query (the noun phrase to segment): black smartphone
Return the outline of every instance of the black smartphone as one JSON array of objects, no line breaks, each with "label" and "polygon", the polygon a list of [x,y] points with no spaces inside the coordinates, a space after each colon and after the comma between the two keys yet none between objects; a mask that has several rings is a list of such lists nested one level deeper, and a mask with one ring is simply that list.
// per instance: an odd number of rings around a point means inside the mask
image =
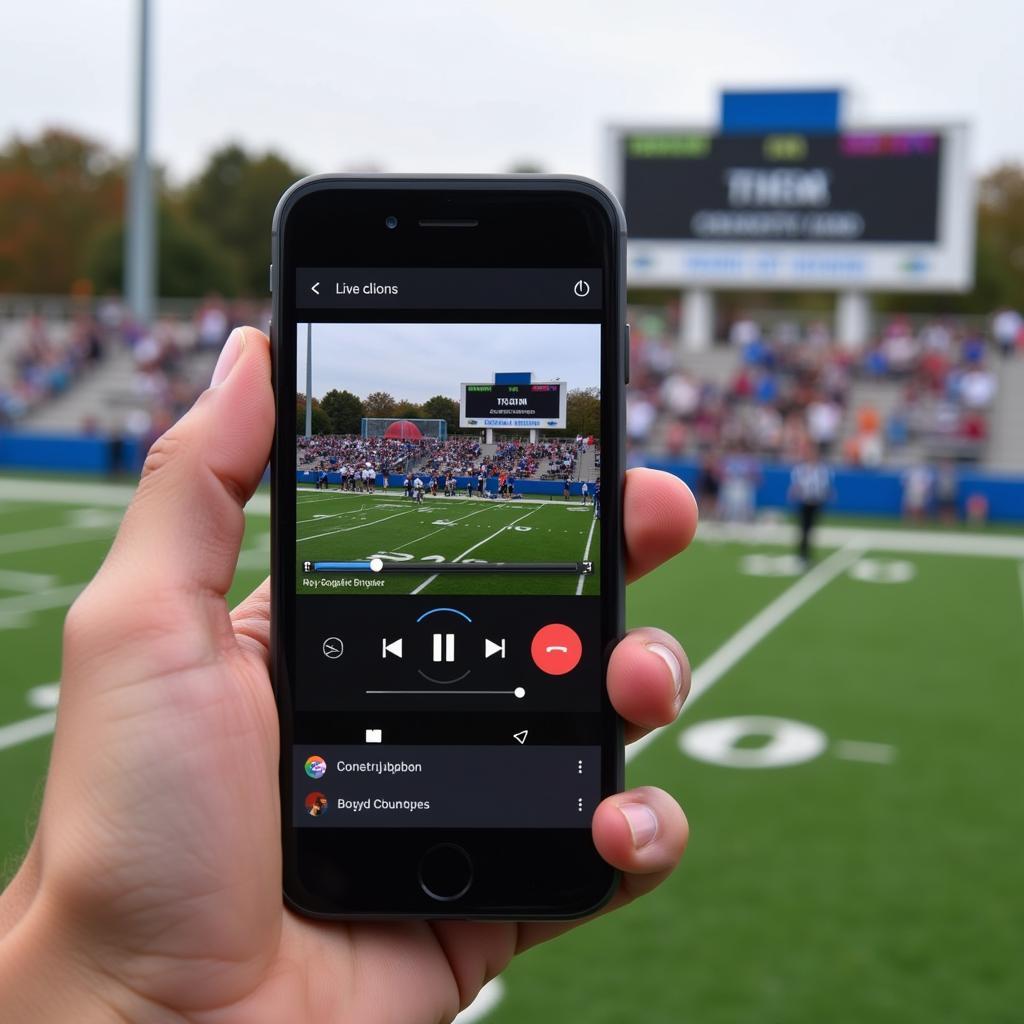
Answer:
[{"label": "black smartphone", "polygon": [[280,781],[285,900],[300,913],[323,917],[571,918],[593,912],[612,896],[618,878],[595,850],[589,825],[599,800],[622,788],[622,732],[604,687],[607,658],[623,631],[624,578],[621,515],[626,329],[624,321],[624,221],[617,203],[603,188],[585,179],[541,176],[319,176],[298,182],[280,200],[273,223],[272,329],[277,425],[272,461],[272,663],[281,728]]}]

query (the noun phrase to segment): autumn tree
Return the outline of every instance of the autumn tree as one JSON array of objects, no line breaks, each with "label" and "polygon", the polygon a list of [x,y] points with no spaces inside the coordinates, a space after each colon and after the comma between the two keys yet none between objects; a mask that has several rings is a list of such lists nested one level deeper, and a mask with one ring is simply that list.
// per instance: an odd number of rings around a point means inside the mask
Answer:
[{"label": "autumn tree", "polygon": [[356,434],[360,432],[363,404],[361,399],[350,391],[333,389],[326,393],[320,401],[320,406],[330,419],[331,425],[331,432],[337,434]]}]

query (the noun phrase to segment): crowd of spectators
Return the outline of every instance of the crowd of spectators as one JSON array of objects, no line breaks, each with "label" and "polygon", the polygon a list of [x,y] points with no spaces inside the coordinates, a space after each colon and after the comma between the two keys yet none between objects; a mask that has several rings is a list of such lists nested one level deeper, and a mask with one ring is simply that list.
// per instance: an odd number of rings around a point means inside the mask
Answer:
[{"label": "crowd of spectators", "polygon": [[159,315],[148,330],[140,327],[118,298],[76,301],[60,316],[7,316],[0,325],[0,426],[22,423],[33,410],[67,392],[75,384],[123,352],[130,353],[131,384],[116,410],[102,407],[87,413],[77,427],[84,433],[136,437],[147,444],[180,416],[208,384],[208,365],[201,366],[198,375],[191,370],[191,355],[206,352],[211,364],[233,326],[244,323],[265,323],[268,314],[246,303],[228,304],[213,296],[194,310]]},{"label": "crowd of spectators", "polygon": [[77,316],[67,329],[55,330],[53,324],[39,315],[32,315],[22,323],[23,335],[21,339],[4,339],[11,352],[4,352],[6,365],[0,376],[0,426],[16,423],[38,405],[66,391],[75,381],[103,359],[108,340],[100,322],[91,314],[83,312]]},{"label": "crowd of spectators", "polygon": [[355,435],[315,435],[297,438],[298,469],[319,471],[339,471],[344,467],[363,469],[367,464],[377,472],[386,474],[411,471],[431,475],[477,476],[528,479],[543,475],[545,479],[574,479],[580,453],[586,447],[594,443],[593,439],[580,437],[573,441],[548,440],[535,443],[513,440],[499,442],[492,454],[485,454],[480,442],[474,437],[458,436],[442,441],[438,439],[405,439],[365,438]]},{"label": "crowd of spectators", "polygon": [[423,458],[430,444],[435,443],[422,440],[390,439],[379,437],[364,438],[357,435],[314,435],[309,438],[297,437],[298,468],[330,472],[363,468],[368,466],[378,472],[386,474],[402,472],[411,467],[413,463]]},{"label": "crowd of spectators", "polygon": [[[660,319],[650,316],[633,317],[632,385],[627,408],[628,435],[632,448],[676,457],[742,453],[770,460],[796,461],[813,445],[822,455],[854,464],[879,465],[890,455],[898,458],[916,441],[929,456],[974,459],[983,457],[989,429],[988,418],[997,392],[997,377],[992,367],[998,350],[1007,359],[1024,347],[1024,326],[1017,314],[1003,310],[992,319],[989,332],[944,317],[913,323],[907,316],[890,317],[872,343],[858,351],[836,344],[825,322],[780,322],[769,332],[753,319],[739,317],[728,330],[728,343],[736,363],[725,378],[702,378],[687,368]],[[855,402],[853,392],[856,381],[883,383],[882,389],[863,388]]]}]

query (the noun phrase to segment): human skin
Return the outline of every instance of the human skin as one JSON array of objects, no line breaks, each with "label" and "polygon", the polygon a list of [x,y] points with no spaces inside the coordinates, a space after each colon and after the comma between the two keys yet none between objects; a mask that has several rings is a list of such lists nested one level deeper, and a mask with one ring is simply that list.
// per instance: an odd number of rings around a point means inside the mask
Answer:
[{"label": "human skin", "polygon": [[[269,589],[266,582],[231,612],[226,605],[244,529],[244,507],[266,467],[275,422],[268,341],[258,330],[243,327],[229,337],[209,388],[189,413],[153,445],[141,481],[103,566],[67,614],[64,635],[61,698],[48,777],[37,830],[22,866],[0,898],[0,1020],[101,1022],[105,1021],[272,1024],[309,1017],[327,1024],[434,1024],[451,1019],[516,954],[582,923],[432,921],[334,923],[305,919],[282,906],[277,714],[268,671]],[[605,799],[593,817],[593,839],[600,854],[624,875],[605,914],[652,890],[673,871],[687,842],[687,822],[673,798],[659,789],[641,787]],[[637,629],[621,640],[610,660],[607,684],[630,741],[676,718],[689,687],[689,664],[676,639],[656,629]],[[629,577],[634,580],[686,547],[696,529],[696,505],[682,482],[651,470],[632,470],[626,478],[624,515]]]}]

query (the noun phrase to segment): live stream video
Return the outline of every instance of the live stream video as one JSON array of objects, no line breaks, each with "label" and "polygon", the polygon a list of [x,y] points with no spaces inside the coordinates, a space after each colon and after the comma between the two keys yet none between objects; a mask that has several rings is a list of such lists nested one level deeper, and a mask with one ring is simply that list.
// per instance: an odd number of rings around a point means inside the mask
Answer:
[{"label": "live stream video", "polygon": [[594,596],[599,593],[601,487],[600,324],[304,323],[297,331],[296,586],[298,594],[513,594]]}]

